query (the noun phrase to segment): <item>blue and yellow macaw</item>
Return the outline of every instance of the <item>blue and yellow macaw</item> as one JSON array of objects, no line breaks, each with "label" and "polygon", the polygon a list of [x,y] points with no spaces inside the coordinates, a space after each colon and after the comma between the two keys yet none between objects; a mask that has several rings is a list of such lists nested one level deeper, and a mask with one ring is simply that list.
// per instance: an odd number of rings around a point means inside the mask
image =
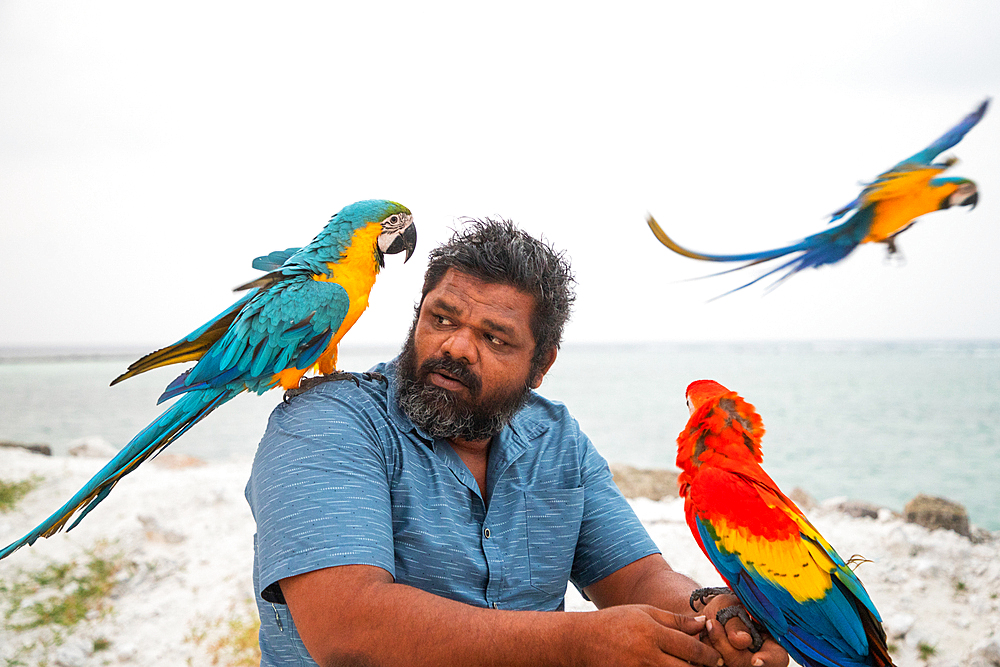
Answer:
[{"label": "blue and yellow macaw", "polygon": [[759,650],[763,639],[754,623],[760,623],[801,667],[886,667],[893,665],[878,611],[856,574],[761,467],[762,456],[760,444],[764,429],[760,415],[741,397],[715,381],[701,380],[690,383],[686,395],[691,418],[678,437],[677,465],[681,470],[678,480],[680,495],[685,498],[685,517],[695,539],[730,589],[696,589],[690,604],[730,590],[744,606],[721,609],[716,618],[721,622],[738,615],[747,625],[754,640],[751,650]]},{"label": "blue and yellow macaw", "polygon": [[797,243],[771,250],[741,254],[721,255],[704,254],[683,248],[666,235],[651,214],[646,219],[657,240],[673,251],[688,258],[717,262],[748,262],[742,266],[721,273],[726,273],[798,253],[796,256],[726,294],[745,288],[777,272],[788,269],[772,286],[776,286],[798,271],[841,261],[862,243],[878,242],[887,244],[890,255],[896,252],[895,237],[912,225],[919,216],[954,206],[975,206],[978,200],[977,185],[969,179],[957,177],[935,177],[957,162],[953,157],[938,163],[931,162],[942,152],[956,145],[982,118],[988,107],[988,98],[974,111],[929,146],[879,175],[875,181],[865,187],[857,198],[832,214],[830,224],[855,211],[846,221],[825,231],[809,236]]},{"label": "blue and yellow macaw", "polygon": [[269,273],[235,289],[248,292],[215,318],[174,344],[135,361],[113,384],[149,370],[171,364],[198,361],[168,385],[158,403],[178,396],[182,397],[136,436],[60,509],[23,537],[0,551],[0,558],[59,531],[77,512],[71,530],[110,493],[117,481],[157,453],[222,404],[247,390],[260,394],[277,386],[294,391],[307,371],[314,369],[338,379],[354,376],[336,373],[337,345],[368,306],[368,297],[386,255],[406,251],[404,262],[411,257],[417,240],[411,212],[399,203],[385,200],[368,200],[351,204],[336,214],[310,244],[257,258],[253,266]]}]

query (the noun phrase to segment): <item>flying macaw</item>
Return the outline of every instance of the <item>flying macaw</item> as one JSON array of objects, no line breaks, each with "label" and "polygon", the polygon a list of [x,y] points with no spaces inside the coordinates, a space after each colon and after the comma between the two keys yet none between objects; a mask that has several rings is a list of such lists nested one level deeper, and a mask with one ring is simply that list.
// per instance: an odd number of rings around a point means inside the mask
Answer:
[{"label": "flying macaw", "polygon": [[755,409],[734,392],[711,380],[699,380],[689,385],[686,395],[691,415],[687,425],[677,438],[680,495],[685,498],[685,516],[696,541],[725,581],[730,589],[700,589],[692,594],[691,603],[731,590],[753,618],[737,606],[721,610],[717,619],[724,623],[734,616],[742,616],[755,640],[751,650],[759,650],[762,640],[754,622],[761,624],[800,666],[807,667],[892,666],[880,617],[858,577],[794,504],[761,468],[763,423]]},{"label": "flying macaw", "polygon": [[919,216],[954,206],[975,206],[978,200],[977,185],[969,179],[957,177],[936,177],[958,161],[953,157],[938,163],[931,162],[942,152],[956,145],[984,116],[989,103],[988,98],[955,126],[925,149],[902,161],[880,175],[863,189],[857,198],[832,214],[830,224],[855,211],[846,221],[825,231],[811,235],[796,243],[776,249],[742,254],[716,255],[700,253],[681,247],[666,234],[651,215],[647,215],[647,222],[657,239],[670,250],[689,258],[715,262],[747,262],[722,274],[799,253],[793,257],[727,294],[740,290],[780,271],[787,270],[772,286],[776,286],[798,271],[841,261],[862,243],[886,243],[890,255],[897,252],[895,237],[912,225]]},{"label": "flying macaw", "polygon": [[153,456],[218,407],[246,390],[260,394],[277,386],[294,391],[307,371],[314,368],[336,380],[354,376],[336,373],[337,345],[367,307],[369,295],[386,255],[406,251],[405,263],[414,251],[417,235],[410,210],[400,204],[385,200],[367,200],[348,205],[334,216],[312,242],[301,248],[291,248],[254,259],[253,267],[270,272],[235,289],[248,292],[226,310],[178,342],[140,358],[111,385],[154,368],[189,361],[198,361],[169,384],[157,402],[182,397],[136,436],[60,509],[23,537],[0,551],[0,558],[59,531],[77,512],[71,530],[108,495],[116,483],[149,457]]}]

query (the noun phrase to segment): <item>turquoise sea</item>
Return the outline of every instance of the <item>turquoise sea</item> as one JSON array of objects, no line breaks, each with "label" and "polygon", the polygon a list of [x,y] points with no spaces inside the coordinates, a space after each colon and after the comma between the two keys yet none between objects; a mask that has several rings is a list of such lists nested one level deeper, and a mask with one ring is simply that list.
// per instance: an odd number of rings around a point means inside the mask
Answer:
[{"label": "turquoise sea", "polygon": [[[763,442],[765,468],[787,492],[798,485],[820,500],[836,496],[858,498],[900,510],[917,492],[947,497],[965,505],[974,524],[1000,531],[1000,341],[979,342],[856,342],[594,345],[566,345],[539,391],[568,405],[607,460],[642,466],[673,468],[676,436],[687,420],[683,393],[690,380],[712,378],[741,393],[762,415],[767,432]],[[110,388],[107,384],[145,350],[124,351],[0,349],[0,440],[51,444],[56,453],[64,453],[73,439],[96,435],[120,447],[159,413],[155,398],[178,371],[162,368]],[[170,447],[170,451],[209,459],[250,458],[279,394],[241,397],[221,408]],[[362,370],[395,354],[394,348],[356,348],[346,345],[340,353],[343,368]]]}]

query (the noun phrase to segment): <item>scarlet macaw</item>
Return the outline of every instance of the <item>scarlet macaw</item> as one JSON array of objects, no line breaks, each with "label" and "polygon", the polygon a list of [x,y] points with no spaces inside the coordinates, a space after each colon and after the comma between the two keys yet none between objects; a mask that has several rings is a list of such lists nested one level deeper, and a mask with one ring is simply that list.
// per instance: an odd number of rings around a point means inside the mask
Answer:
[{"label": "scarlet macaw", "polygon": [[163,365],[198,361],[168,385],[158,402],[182,396],[134,438],[63,506],[36,528],[0,551],[0,558],[59,531],[73,515],[79,513],[69,530],[106,497],[121,478],[176,439],[213,410],[246,390],[261,394],[277,385],[292,391],[311,368],[338,379],[352,375],[336,374],[337,344],[368,306],[368,297],[380,268],[384,267],[384,255],[406,251],[404,262],[410,258],[417,242],[411,211],[398,203],[385,200],[371,200],[354,203],[337,212],[310,244],[255,259],[254,267],[270,273],[235,289],[248,293],[210,321],[176,343],[140,358],[111,384]]},{"label": "scarlet macaw", "polygon": [[[760,441],[765,429],[758,413],[736,393],[709,379],[693,382],[686,391],[691,417],[677,439],[680,495],[685,498],[686,519],[696,541],[753,619],[744,619],[754,635],[754,651],[760,647],[760,638],[753,622],[761,623],[802,667],[891,666],[880,616],[857,576],[789,498],[778,487],[759,465],[762,460]],[[704,598],[727,589],[702,589],[692,594],[692,602]],[[722,610],[718,618],[723,623],[735,614]]]},{"label": "scarlet macaw", "polygon": [[776,286],[798,271],[841,261],[862,243],[878,242],[887,244],[889,255],[897,252],[895,237],[912,225],[919,216],[954,206],[975,206],[978,200],[977,185],[969,179],[957,177],[936,177],[958,161],[953,157],[938,163],[931,162],[942,152],[956,145],[982,118],[988,107],[988,98],[955,126],[925,149],[909,157],[883,173],[865,187],[856,199],[833,213],[829,223],[839,220],[853,210],[853,214],[843,223],[790,245],[772,250],[739,254],[721,255],[704,254],[681,247],[666,234],[651,215],[647,215],[647,222],[657,239],[672,251],[689,258],[717,262],[748,262],[733,271],[798,253],[792,258],[726,294],[742,289],[782,270],[788,269],[772,286]]}]

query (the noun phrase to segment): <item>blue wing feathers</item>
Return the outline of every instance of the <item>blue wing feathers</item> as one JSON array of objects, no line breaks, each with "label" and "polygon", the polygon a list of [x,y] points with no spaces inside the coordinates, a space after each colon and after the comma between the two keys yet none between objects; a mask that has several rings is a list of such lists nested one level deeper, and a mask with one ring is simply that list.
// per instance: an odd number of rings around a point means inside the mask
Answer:
[{"label": "blue wing feathers", "polygon": [[923,164],[928,164],[941,153],[951,148],[959,143],[968,131],[972,129],[983,117],[991,101],[987,97],[977,108],[944,134],[921,151],[900,162],[897,166],[910,163]]},{"label": "blue wing feathers", "polygon": [[[754,570],[747,569],[738,556],[720,550],[706,524],[699,518],[695,519],[708,557],[753,617],[763,624],[799,664],[809,667],[821,665],[827,667],[871,665],[868,659],[869,647],[864,625],[859,617],[858,605],[865,608],[871,603],[867,593],[855,603],[852,591],[838,579],[842,575],[856,582],[856,577],[845,566],[835,571],[835,583],[823,599],[803,602],[796,601],[787,590],[765,579]],[[837,561],[842,562],[835,552],[831,556]]]},{"label": "blue wing feathers", "polygon": [[268,272],[277,270],[293,255],[301,249],[298,246],[281,251],[274,251],[265,256],[255,258],[252,263],[252,268],[262,271]]},{"label": "blue wing feathers", "polygon": [[196,340],[203,335],[214,325],[218,323],[227,316],[232,314],[234,311],[238,311],[259,292],[254,288],[248,292],[234,303],[208,322],[188,335],[184,340],[191,342]]}]

